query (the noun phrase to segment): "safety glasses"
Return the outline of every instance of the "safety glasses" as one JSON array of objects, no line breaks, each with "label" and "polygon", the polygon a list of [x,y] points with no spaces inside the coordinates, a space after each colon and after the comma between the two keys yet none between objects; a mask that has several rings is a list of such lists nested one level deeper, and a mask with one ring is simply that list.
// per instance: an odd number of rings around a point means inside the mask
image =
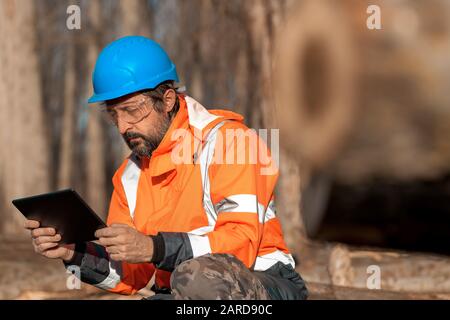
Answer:
[{"label": "safety glasses", "polygon": [[140,101],[133,105],[119,106],[121,105],[103,106],[102,110],[108,120],[113,124],[117,126],[120,119],[125,122],[129,124],[135,124],[141,121],[145,118],[150,115],[153,110],[149,105],[150,98],[146,97]]}]

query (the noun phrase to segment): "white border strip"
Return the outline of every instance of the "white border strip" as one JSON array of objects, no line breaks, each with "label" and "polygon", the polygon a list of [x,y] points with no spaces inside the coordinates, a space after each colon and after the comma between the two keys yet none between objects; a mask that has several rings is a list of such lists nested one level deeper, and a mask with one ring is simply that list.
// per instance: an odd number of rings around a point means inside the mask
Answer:
[{"label": "white border strip", "polygon": [[136,205],[137,193],[138,185],[141,171],[139,167],[132,159],[128,159],[126,167],[121,178],[122,183],[126,196],[129,210],[131,218],[134,219],[134,213]]},{"label": "white border strip", "polygon": [[209,239],[207,235],[197,235],[188,233],[188,235],[191,245],[193,253],[193,258],[195,258],[206,254],[211,253],[211,249]]}]

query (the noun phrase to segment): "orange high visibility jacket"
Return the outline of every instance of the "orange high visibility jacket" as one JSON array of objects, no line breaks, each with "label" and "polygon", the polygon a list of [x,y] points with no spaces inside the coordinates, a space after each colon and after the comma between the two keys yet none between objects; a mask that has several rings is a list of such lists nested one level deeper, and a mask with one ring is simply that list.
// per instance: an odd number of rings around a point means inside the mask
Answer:
[{"label": "orange high visibility jacket", "polygon": [[267,147],[258,135],[243,124],[243,116],[230,111],[220,110],[208,110],[191,97],[180,95],[180,108],[163,139],[150,158],[137,158],[133,154],[124,161],[112,179],[114,187],[107,222],[108,226],[114,223],[127,224],[154,238],[156,257],[147,263],[133,264],[111,260],[103,247],[91,242],[76,245],[76,255],[66,266],[76,265],[81,267],[81,280],[109,291],[124,294],[132,294],[146,286],[154,274],[157,288],[170,288],[170,274],[177,265],[184,261],[209,253],[230,253],[240,259],[247,267],[262,271],[279,262],[295,266],[294,261],[285,244],[279,220],[275,215],[274,192],[278,176],[278,170]]}]

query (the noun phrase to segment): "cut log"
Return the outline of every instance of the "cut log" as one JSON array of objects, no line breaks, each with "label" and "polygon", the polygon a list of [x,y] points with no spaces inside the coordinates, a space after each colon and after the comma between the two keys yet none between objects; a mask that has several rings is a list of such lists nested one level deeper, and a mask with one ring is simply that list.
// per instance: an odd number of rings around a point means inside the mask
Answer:
[{"label": "cut log", "polygon": [[353,124],[357,105],[354,98],[356,85],[355,80],[356,59],[353,36],[341,7],[332,1],[306,1],[290,11],[287,22],[280,33],[276,59],[276,70],[274,75],[277,101],[277,114],[281,127],[281,139],[285,147],[303,163],[313,168],[321,168],[335,158]]}]

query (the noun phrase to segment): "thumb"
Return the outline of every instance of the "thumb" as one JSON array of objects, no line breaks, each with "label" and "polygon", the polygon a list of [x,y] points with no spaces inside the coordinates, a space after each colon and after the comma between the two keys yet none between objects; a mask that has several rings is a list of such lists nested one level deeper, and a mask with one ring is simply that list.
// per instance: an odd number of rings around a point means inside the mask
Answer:
[{"label": "thumb", "polygon": [[110,225],[110,227],[115,228],[120,228],[129,227],[133,227],[127,224],[121,223],[114,223]]}]

